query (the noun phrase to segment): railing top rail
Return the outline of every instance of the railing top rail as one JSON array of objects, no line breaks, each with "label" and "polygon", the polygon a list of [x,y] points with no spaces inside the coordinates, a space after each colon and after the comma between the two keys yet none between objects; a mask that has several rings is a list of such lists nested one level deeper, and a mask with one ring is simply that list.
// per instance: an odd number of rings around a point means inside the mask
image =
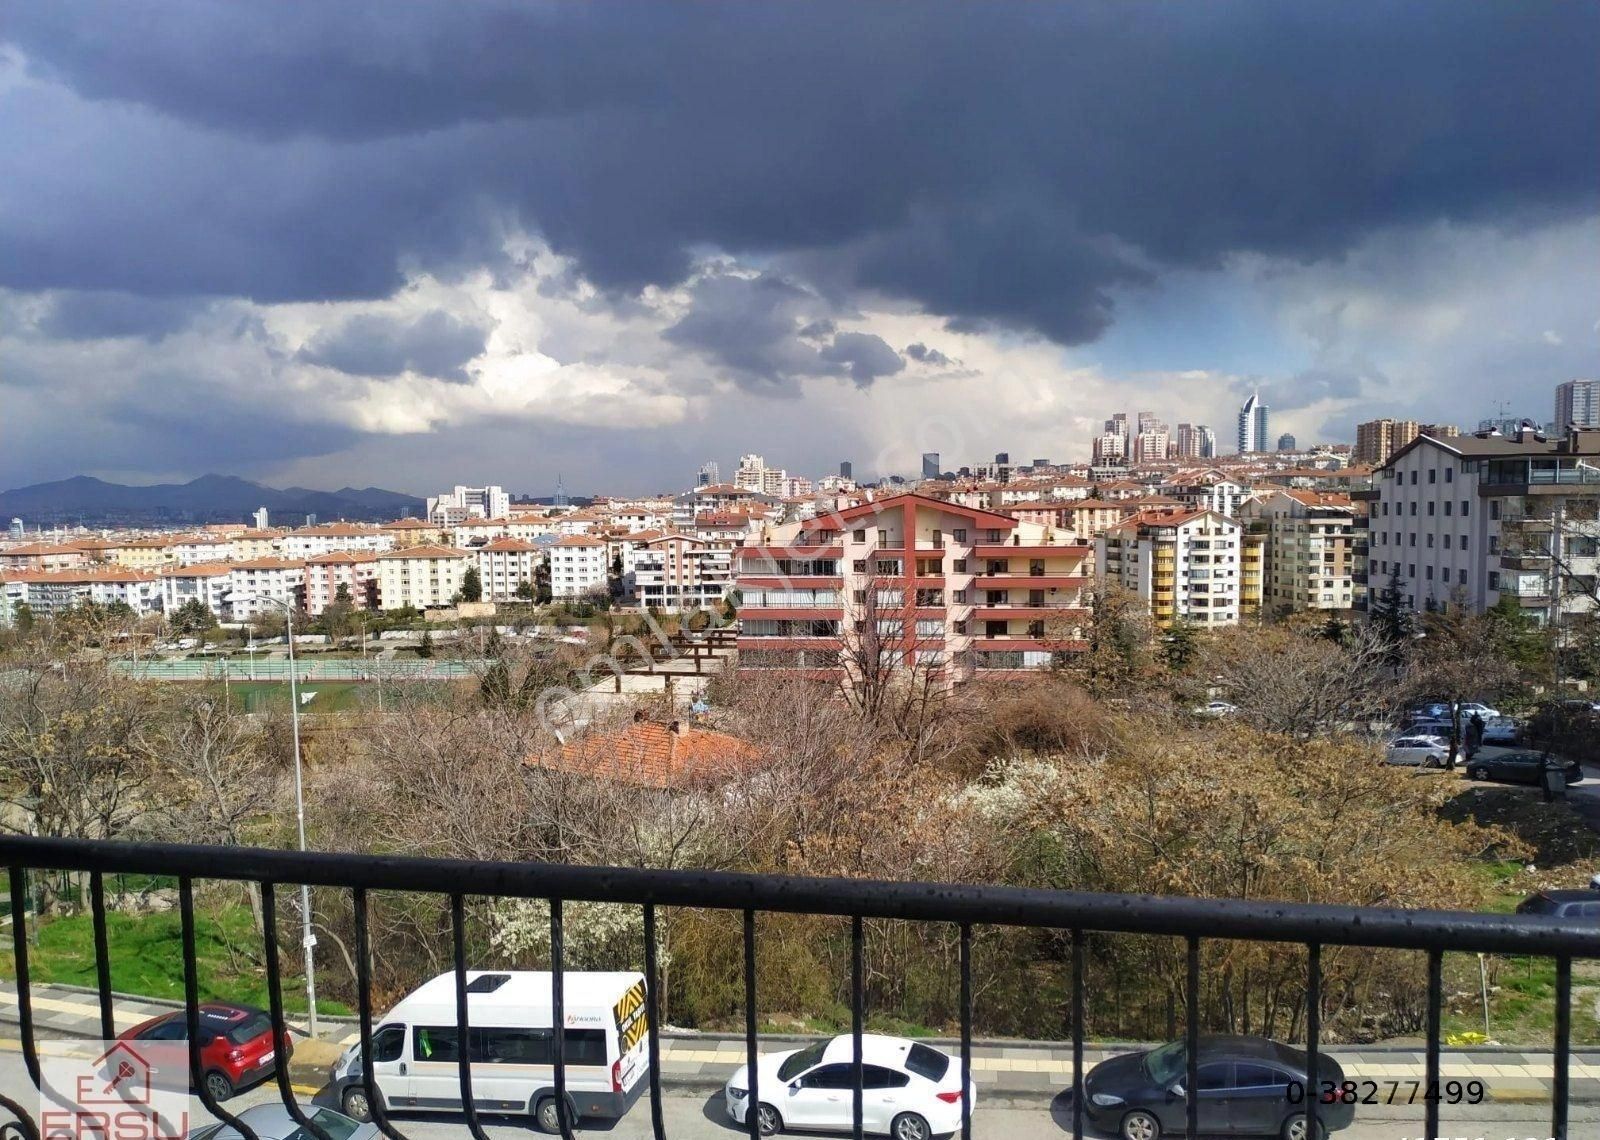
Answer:
[{"label": "railing top rail", "polygon": [[1266,901],[1113,894],[927,882],[816,878],[691,870],[663,870],[292,851],[253,848],[0,836],[0,865],[62,870],[191,875],[200,878],[448,894],[485,895],[866,917],[1296,943],[1600,958],[1600,926],[1542,916],[1373,908]]}]

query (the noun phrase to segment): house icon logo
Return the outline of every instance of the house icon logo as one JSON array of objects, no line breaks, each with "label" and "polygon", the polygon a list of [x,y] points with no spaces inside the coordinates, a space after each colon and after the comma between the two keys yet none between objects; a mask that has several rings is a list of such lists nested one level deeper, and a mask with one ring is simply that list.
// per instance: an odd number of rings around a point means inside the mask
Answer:
[{"label": "house icon logo", "polygon": [[77,1076],[76,1100],[81,1106],[100,1105],[149,1105],[151,1097],[153,1067],[143,1054],[127,1042],[118,1041],[94,1060],[91,1073]]}]

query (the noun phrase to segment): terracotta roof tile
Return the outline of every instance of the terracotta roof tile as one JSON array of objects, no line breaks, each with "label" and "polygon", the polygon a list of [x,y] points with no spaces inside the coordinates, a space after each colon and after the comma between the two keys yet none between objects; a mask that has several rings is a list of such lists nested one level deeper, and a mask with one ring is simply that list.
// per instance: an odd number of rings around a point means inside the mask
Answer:
[{"label": "terracotta roof tile", "polygon": [[[721,782],[741,775],[759,756],[758,750],[743,740],[721,732],[640,720],[619,731],[595,733],[570,742],[544,761],[542,765],[575,774],[659,788],[679,788]],[[540,767],[540,758],[530,758],[526,763]]]}]

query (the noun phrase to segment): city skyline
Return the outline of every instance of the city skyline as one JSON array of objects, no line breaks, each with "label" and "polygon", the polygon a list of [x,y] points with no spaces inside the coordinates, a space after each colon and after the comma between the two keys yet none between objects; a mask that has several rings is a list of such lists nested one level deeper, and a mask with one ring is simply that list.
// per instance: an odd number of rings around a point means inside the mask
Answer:
[{"label": "city skyline", "polygon": [[[1593,373],[1600,236],[1600,98],[1589,63],[1600,50],[1600,13],[1591,6],[1342,5],[1130,7],[1118,21],[1091,7],[931,5],[913,22],[891,7],[753,7],[728,21],[698,9],[597,4],[535,13],[464,4],[346,5],[282,21],[249,6],[133,12],[114,2],[20,5],[0,30],[0,123],[18,143],[0,221],[0,394],[9,424],[0,487],[87,473],[131,483],[181,479],[222,468],[277,485],[441,486],[467,466],[506,486],[673,486],[724,438],[816,476],[849,454],[863,476],[917,471],[922,453],[1080,456],[1108,407],[1159,407],[1168,423],[1211,423],[1228,446],[1232,409],[1259,388],[1275,429],[1306,441],[1346,438],[1372,417],[1471,423],[1532,376],[1541,388]],[[932,89],[975,111],[952,120]],[[1435,92],[1457,93],[1441,121]]]}]

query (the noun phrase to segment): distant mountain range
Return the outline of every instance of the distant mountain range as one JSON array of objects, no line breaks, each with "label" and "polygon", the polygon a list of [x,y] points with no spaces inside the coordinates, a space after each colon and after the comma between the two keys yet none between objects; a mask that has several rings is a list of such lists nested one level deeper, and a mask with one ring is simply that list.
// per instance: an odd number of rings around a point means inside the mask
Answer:
[{"label": "distant mountain range", "polygon": [[198,523],[243,521],[264,505],[268,510],[272,524],[300,525],[307,514],[315,514],[321,523],[340,519],[385,521],[409,514],[421,515],[426,505],[420,498],[374,487],[320,491],[297,487],[275,489],[237,477],[210,474],[182,484],[120,485],[84,475],[0,492],[0,527],[12,517],[21,517],[29,528],[41,524],[117,522],[122,523]]}]

